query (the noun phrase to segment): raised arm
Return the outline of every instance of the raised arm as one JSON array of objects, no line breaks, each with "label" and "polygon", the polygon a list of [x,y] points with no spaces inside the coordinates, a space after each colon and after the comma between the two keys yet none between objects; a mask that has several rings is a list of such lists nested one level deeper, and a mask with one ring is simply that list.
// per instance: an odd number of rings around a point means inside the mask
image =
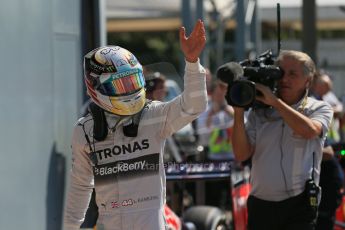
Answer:
[{"label": "raised arm", "polygon": [[266,104],[274,107],[280,114],[284,120],[296,134],[306,139],[311,139],[321,135],[322,129],[322,124],[318,121],[312,119],[308,117],[297,111],[290,106],[285,103],[282,99],[276,97],[268,87],[260,84],[256,84],[256,88],[262,93],[262,96],[258,96],[257,99]]},{"label": "raised arm", "polygon": [[162,137],[167,137],[194,120],[207,108],[207,99],[206,82],[205,78],[206,72],[205,70],[199,61],[199,57],[206,43],[206,36],[203,21],[198,20],[191,34],[187,38],[184,27],[180,27],[180,45],[186,61],[184,80],[184,89],[181,95],[180,95],[173,100],[164,105],[164,109],[162,113],[167,115],[165,124],[163,128]]}]

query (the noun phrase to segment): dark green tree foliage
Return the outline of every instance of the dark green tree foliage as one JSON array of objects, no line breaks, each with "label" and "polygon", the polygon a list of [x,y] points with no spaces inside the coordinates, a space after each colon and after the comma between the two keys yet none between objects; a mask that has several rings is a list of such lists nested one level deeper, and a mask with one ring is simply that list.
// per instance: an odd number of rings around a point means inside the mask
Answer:
[{"label": "dark green tree foliage", "polygon": [[131,51],[138,59],[142,65],[146,65],[155,63],[160,62],[168,62],[174,65],[179,70],[180,59],[182,54],[180,50],[179,43],[178,31],[163,31],[161,32],[132,32],[112,33],[108,33],[108,45],[118,45],[127,49]]}]

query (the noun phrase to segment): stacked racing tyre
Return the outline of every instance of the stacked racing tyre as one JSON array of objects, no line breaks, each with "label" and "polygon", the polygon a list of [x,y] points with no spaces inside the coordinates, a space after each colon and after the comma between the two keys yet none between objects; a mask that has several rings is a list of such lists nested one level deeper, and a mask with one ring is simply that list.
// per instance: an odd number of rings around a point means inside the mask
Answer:
[{"label": "stacked racing tyre", "polygon": [[226,216],[224,212],[220,209],[216,207],[208,206],[193,206],[188,209],[184,212],[183,219],[184,222],[190,222],[194,224],[197,230],[225,230],[230,229],[227,227],[226,220]]}]

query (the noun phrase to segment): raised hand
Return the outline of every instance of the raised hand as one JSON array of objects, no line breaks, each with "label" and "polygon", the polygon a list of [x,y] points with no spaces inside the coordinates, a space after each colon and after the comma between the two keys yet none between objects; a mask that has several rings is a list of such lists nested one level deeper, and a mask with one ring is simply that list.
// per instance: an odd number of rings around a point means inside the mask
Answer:
[{"label": "raised hand", "polygon": [[181,27],[179,32],[180,42],[181,49],[184,54],[185,58],[188,62],[197,62],[200,55],[206,43],[206,35],[204,25],[204,23],[199,19],[189,37],[186,37],[185,31],[185,27]]}]

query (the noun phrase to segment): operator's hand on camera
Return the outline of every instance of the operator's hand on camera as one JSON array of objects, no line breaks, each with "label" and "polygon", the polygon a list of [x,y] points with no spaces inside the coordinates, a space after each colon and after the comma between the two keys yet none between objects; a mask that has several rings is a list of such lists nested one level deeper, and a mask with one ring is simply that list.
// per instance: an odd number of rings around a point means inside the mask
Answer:
[{"label": "operator's hand on camera", "polygon": [[262,95],[257,95],[255,99],[267,105],[274,106],[274,105],[277,101],[277,98],[273,93],[270,88],[264,85],[257,83],[255,85],[257,91],[261,92]]},{"label": "operator's hand on camera", "polygon": [[186,37],[185,31],[186,32],[184,27],[181,27],[179,32],[181,49],[184,54],[186,61],[194,63],[197,62],[200,55],[206,43],[206,34],[204,26],[204,23],[199,19],[189,37]]}]

